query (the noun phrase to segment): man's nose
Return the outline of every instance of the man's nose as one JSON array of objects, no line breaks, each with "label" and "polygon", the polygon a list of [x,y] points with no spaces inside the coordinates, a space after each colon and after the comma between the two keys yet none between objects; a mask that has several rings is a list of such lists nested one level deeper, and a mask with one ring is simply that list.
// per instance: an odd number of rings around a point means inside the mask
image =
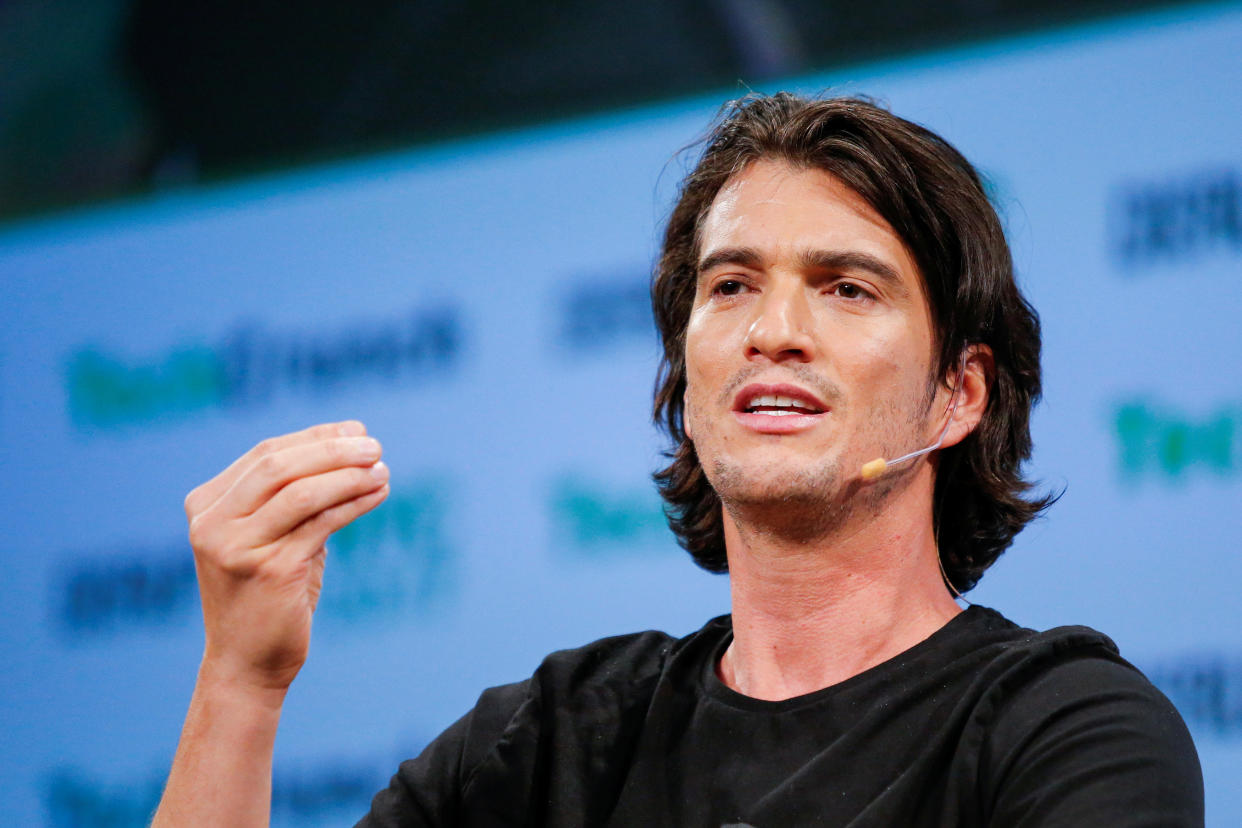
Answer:
[{"label": "man's nose", "polygon": [[791,361],[808,362],[814,358],[814,340],[812,333],[811,309],[804,291],[797,285],[774,285],[764,292],[756,306],[756,315],[748,330],[745,344],[747,358],[762,356],[776,362]]}]

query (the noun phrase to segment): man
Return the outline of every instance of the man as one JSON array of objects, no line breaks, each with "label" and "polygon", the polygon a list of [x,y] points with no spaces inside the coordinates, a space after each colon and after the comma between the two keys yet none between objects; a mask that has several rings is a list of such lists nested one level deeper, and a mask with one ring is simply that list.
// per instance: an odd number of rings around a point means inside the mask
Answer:
[{"label": "man", "polygon": [[[1016,288],[1004,235],[973,168],[940,138],[861,99],[810,101],[779,94],[737,102],[715,130],[671,217],[652,295],[665,349],[655,411],[675,442],[669,467],[656,474],[677,537],[702,567],[730,574],[733,613],[678,641],[657,632],[619,637],[548,657],[528,681],[484,691],[476,707],[397,773],[362,825],[754,825],[1202,825],[1202,784],[1193,745],[1176,711],[1101,635],[1085,628],[1025,631],[992,611],[956,602],[1049,500],[1027,497],[1019,466],[1030,453],[1029,414],[1040,388],[1038,320]],[[385,498],[387,472],[360,424],[346,422],[267,441],[186,498],[206,620],[206,649],[189,715],[156,825],[265,824],[270,794],[271,749],[284,693],[304,660],[328,535]]]}]

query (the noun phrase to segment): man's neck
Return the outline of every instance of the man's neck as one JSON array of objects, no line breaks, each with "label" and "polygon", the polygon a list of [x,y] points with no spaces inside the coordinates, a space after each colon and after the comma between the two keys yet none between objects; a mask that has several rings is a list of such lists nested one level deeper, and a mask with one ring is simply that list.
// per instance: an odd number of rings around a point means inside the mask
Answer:
[{"label": "man's neck", "polygon": [[792,698],[836,684],[894,657],[928,637],[961,611],[942,583],[929,510],[900,495],[859,525],[841,527],[822,538],[788,540],[768,530],[760,531],[726,512],[724,518],[732,594],[734,639],[718,667],[721,679],[731,688],[754,698],[773,700]]}]

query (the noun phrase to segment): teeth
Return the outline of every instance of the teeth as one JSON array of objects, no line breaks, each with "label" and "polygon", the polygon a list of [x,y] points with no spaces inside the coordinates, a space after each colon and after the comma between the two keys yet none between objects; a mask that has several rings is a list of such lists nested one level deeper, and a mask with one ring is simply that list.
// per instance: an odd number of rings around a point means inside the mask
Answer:
[{"label": "teeth", "polygon": [[777,415],[783,415],[815,411],[814,407],[797,399],[782,395],[760,395],[751,399],[746,407],[752,409],[760,407],[785,409],[787,410],[774,411],[754,412]]}]

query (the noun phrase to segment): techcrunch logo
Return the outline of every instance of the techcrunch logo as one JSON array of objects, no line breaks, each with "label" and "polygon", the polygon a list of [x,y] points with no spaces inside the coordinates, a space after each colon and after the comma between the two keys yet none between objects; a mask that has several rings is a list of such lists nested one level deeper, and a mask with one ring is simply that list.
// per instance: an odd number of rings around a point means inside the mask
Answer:
[{"label": "techcrunch logo", "polygon": [[550,513],[559,547],[596,555],[614,553],[628,554],[658,545],[665,547],[671,538],[658,496],[652,489],[618,491],[577,477],[565,476],[554,484],[550,501]]},{"label": "techcrunch logo", "polygon": [[1152,180],[1128,183],[1115,189],[1110,217],[1111,245],[1120,264],[1129,270],[1158,261],[1182,261],[1188,256],[1220,250],[1242,252],[1242,171],[1228,168],[1212,168],[1162,180]]},{"label": "techcrunch logo", "polygon": [[1207,471],[1221,477],[1236,477],[1242,467],[1238,442],[1240,409],[1236,407],[1224,407],[1207,416],[1193,417],[1147,401],[1135,400],[1115,406],[1112,423],[1117,443],[1120,474],[1126,480],[1135,482],[1149,477],[1177,483],[1193,471]]},{"label": "techcrunch logo", "polygon": [[383,505],[336,532],[327,543],[329,552],[324,586],[317,611],[331,618],[353,620],[376,615],[390,615],[402,611],[426,612],[455,590],[455,550],[446,536],[444,516],[448,509],[448,486],[440,480],[428,480],[394,491]]},{"label": "techcrunch logo", "polygon": [[[436,480],[396,488],[383,505],[331,536],[324,587],[317,613],[321,617],[349,622],[406,611],[425,612],[453,591],[455,550],[446,537],[444,523],[448,497],[445,485]],[[121,549],[68,561],[54,582],[51,606],[61,628],[76,636],[86,637],[140,627],[165,627],[189,621],[197,611],[197,588],[192,555],[185,540],[157,547]]]},{"label": "techcrunch logo", "polygon": [[240,325],[215,345],[190,344],[138,361],[111,354],[97,347],[85,347],[71,354],[66,361],[65,378],[68,407],[73,423],[81,429],[110,428],[190,415],[207,409],[264,404],[279,392],[302,394],[326,394],[367,381],[393,381],[424,376],[453,367],[462,349],[461,319],[455,306],[419,309],[388,320],[356,321],[329,332],[285,333],[267,330],[257,325]]},{"label": "techcrunch logo", "polygon": [[655,330],[648,280],[640,267],[631,274],[577,282],[566,290],[560,302],[559,344],[575,354],[599,351],[624,342],[647,340],[654,341]]},{"label": "techcrunch logo", "polygon": [[1145,672],[1156,686],[1167,695],[1185,719],[1189,727],[1199,733],[1208,734],[1221,740],[1242,738],[1242,659],[1222,653],[1213,653],[1190,656],[1145,667]]}]

